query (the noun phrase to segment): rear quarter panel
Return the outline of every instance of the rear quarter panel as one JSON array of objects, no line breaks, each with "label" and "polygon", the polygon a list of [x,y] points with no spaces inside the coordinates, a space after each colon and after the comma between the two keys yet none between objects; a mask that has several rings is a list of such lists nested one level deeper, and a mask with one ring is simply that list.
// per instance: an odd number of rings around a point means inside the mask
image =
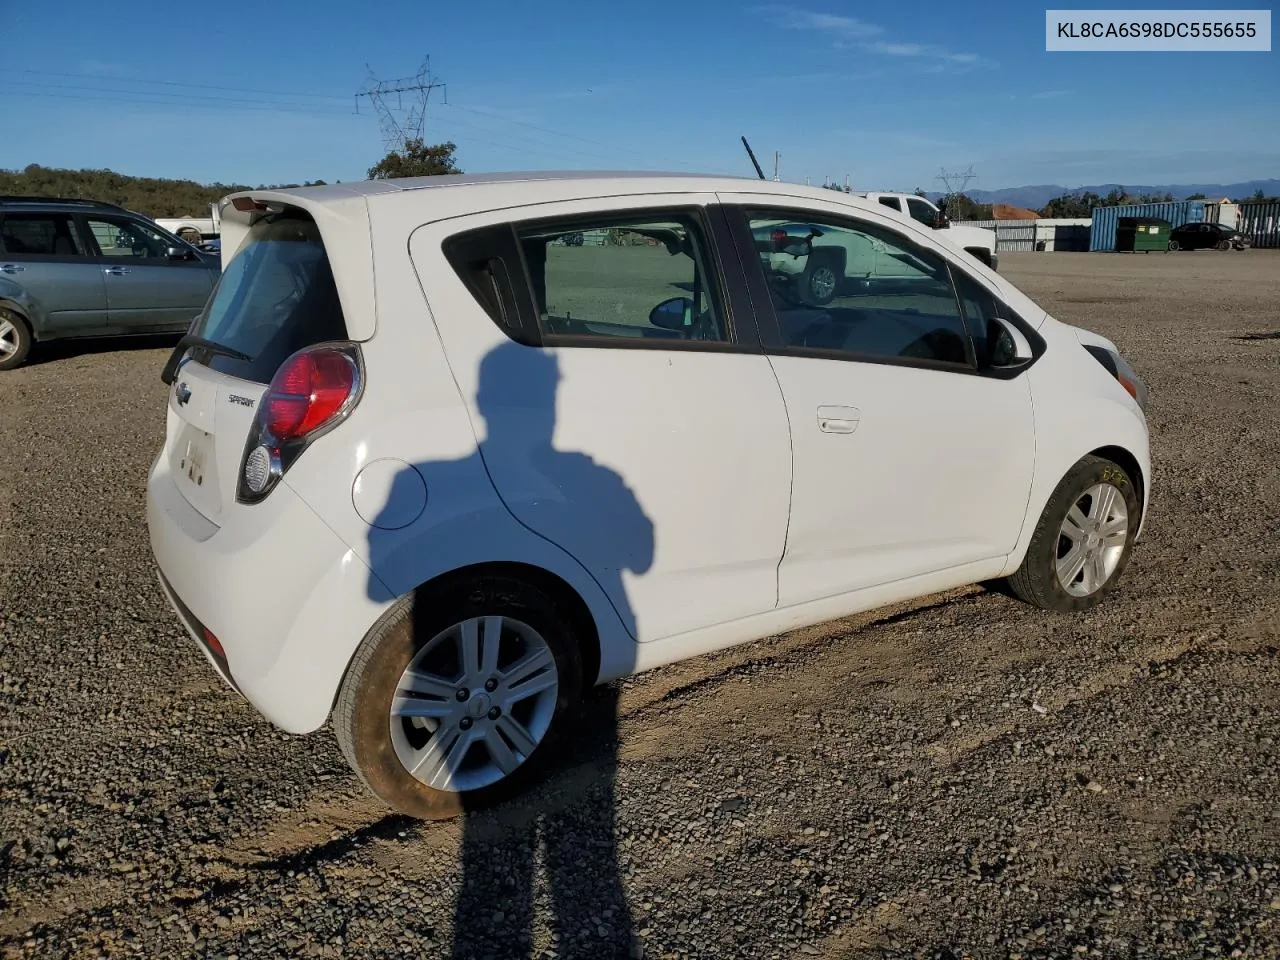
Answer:
[{"label": "rear quarter panel", "polygon": [[[377,263],[377,334],[361,344],[365,362],[365,389],[348,421],[316,442],[285,476],[285,481],[324,521],[370,570],[369,597],[382,615],[392,602],[429,580],[462,567],[491,562],[524,562],[555,574],[577,591],[593,614],[602,644],[601,675],[606,676],[613,663],[634,663],[633,643],[600,586],[570,555],[517,522],[497,496],[477,450],[477,439],[445,355],[431,314],[409,256],[405,231],[391,227],[372,231]],[[352,490],[361,469],[376,460],[393,460],[395,473],[387,499],[404,489],[425,485],[427,503],[416,519],[397,530],[381,529],[370,524],[370,504],[357,511]],[[377,617],[373,617],[338,658],[345,664]],[[451,272],[440,279],[468,292]],[[450,271],[442,254],[435,266]]]}]

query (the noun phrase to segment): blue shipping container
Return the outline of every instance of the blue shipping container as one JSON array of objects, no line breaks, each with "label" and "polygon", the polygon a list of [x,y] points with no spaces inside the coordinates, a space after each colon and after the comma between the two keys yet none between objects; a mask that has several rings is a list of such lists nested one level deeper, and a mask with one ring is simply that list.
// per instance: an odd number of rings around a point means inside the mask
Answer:
[{"label": "blue shipping container", "polygon": [[1093,209],[1090,233],[1090,251],[1115,251],[1118,220],[1123,217],[1149,217],[1169,221],[1174,228],[1187,223],[1203,222],[1205,218],[1205,201],[1175,201],[1123,206],[1097,207]]}]

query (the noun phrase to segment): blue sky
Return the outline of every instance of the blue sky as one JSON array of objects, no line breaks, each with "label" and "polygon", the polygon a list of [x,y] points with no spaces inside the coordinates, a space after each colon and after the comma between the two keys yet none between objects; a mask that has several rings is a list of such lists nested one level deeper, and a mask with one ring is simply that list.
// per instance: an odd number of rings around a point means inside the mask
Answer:
[{"label": "blue sky", "polygon": [[937,189],[939,168],[975,167],[975,188],[1044,184],[1229,182],[1280,175],[1280,53],[1047,53],[1044,49],[1045,6],[1022,2],[854,4],[835,1],[767,4],[721,0],[635,4],[494,0],[481,4],[190,1],[155,5],[150,16],[133,7],[80,2],[14,3],[3,7],[4,57],[0,67],[0,168],[37,163],[230,183],[360,179],[384,151],[372,104],[354,97],[373,71],[383,80],[414,74],[427,54],[448,95],[434,97],[427,118],[427,139],[456,141],[460,166],[469,171],[565,168],[686,169],[751,174],[739,137],[745,133],[766,168],[778,149],[784,180],[845,178],[861,189]]}]

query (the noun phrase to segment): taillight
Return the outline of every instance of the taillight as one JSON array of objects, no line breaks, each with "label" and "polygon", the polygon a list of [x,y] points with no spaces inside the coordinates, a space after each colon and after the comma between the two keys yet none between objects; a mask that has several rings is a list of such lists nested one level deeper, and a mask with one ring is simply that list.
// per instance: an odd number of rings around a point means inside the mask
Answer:
[{"label": "taillight", "polygon": [[203,627],[202,632],[205,642],[215,654],[225,660],[226,656],[225,650],[216,636],[207,627]]},{"label": "taillight", "polygon": [[251,503],[263,499],[308,445],[342,421],[358,401],[362,388],[362,365],[359,347],[349,343],[327,343],[305,349],[289,357],[274,375],[262,400],[245,448],[237,494],[238,501]]},{"label": "taillight", "polygon": [[261,415],[266,431],[279,441],[288,441],[302,437],[323,426],[341,411],[355,389],[358,378],[358,371],[352,359],[339,349],[296,353],[276,373],[261,404]]}]

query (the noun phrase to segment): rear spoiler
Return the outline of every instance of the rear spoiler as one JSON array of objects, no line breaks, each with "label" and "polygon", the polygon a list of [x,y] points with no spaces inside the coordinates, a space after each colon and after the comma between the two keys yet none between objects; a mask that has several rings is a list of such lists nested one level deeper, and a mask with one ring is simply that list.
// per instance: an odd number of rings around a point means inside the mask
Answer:
[{"label": "rear spoiler", "polygon": [[365,196],[332,186],[314,188],[246,191],[229,195],[216,202],[221,228],[220,258],[224,272],[243,245],[256,218],[270,209],[294,208],[310,216],[319,227],[338,289],[349,337],[356,341],[368,340],[374,333],[376,309],[371,218]]}]

